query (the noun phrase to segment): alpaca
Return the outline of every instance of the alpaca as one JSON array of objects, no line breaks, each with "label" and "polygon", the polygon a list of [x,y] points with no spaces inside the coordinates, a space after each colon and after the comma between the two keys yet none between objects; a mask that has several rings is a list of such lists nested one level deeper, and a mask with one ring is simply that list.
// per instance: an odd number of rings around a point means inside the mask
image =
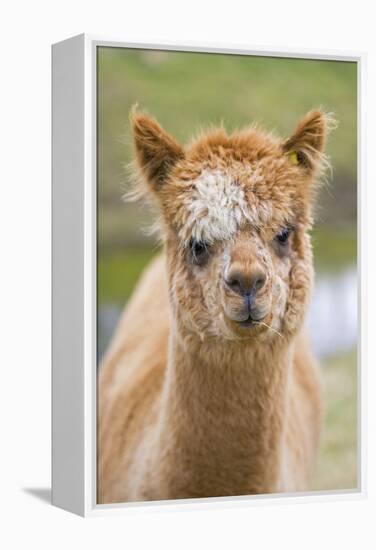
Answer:
[{"label": "alpaca", "polygon": [[332,117],[318,110],[306,114],[289,139],[282,139],[253,127],[228,135],[222,127],[202,135],[184,148],[152,118],[134,110],[131,116],[138,180],[138,195],[150,196],[157,205],[164,252],[148,267],[126,307],[100,369],[98,397],[98,503],[295,492],[308,489],[318,445],[322,410],[319,372],[303,325],[313,281],[312,253],[309,234],[318,184],[328,163],[323,149]]}]

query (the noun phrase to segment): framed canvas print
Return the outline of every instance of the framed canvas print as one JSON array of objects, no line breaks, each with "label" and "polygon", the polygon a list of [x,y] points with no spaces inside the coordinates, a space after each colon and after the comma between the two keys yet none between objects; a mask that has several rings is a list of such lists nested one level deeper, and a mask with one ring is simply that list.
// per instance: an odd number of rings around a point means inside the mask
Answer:
[{"label": "framed canvas print", "polygon": [[362,165],[362,111],[361,88],[363,56],[321,52],[277,52],[209,46],[128,44],[81,35],[53,45],[53,476],[53,504],[84,516],[147,505],[170,507],[222,506],[224,501],[248,505],[267,497],[273,500],[335,498],[364,493],[363,412],[360,317]]}]

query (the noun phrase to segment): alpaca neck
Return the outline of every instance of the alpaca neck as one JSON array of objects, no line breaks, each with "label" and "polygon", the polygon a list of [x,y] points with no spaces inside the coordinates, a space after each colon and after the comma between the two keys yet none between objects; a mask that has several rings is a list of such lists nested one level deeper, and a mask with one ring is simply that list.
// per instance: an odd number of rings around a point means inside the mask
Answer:
[{"label": "alpaca neck", "polygon": [[215,340],[201,342],[193,336],[184,340],[179,333],[171,336],[169,361],[162,398],[162,405],[158,433],[160,449],[159,468],[167,499],[191,496],[216,496],[270,492],[278,489],[278,480],[280,475],[288,378],[290,367],[290,355],[287,347],[280,343],[266,344],[257,347],[252,341],[234,342]]}]

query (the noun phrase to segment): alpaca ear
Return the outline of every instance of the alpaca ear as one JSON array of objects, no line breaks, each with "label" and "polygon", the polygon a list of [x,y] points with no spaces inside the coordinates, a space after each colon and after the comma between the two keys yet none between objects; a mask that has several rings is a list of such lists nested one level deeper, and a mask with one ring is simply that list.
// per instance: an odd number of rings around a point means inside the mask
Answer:
[{"label": "alpaca ear", "polygon": [[170,136],[165,132],[155,119],[143,113],[139,113],[134,110],[131,113],[131,122],[137,163],[139,168],[154,191],[158,191],[163,184],[171,169],[176,163],[176,162],[184,157],[184,152],[182,147]]},{"label": "alpaca ear", "polygon": [[324,151],[328,131],[334,128],[336,124],[335,120],[330,114],[326,114],[319,110],[315,110],[308,113],[300,120],[292,136],[283,143],[283,148],[293,164],[299,165],[311,172],[320,167],[325,158]]}]

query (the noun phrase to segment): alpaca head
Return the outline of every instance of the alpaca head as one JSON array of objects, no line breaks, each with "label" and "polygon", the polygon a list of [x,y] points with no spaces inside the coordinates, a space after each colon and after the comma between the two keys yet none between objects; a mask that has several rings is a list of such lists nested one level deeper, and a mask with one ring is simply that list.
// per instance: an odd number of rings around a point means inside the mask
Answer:
[{"label": "alpaca head", "polygon": [[309,230],[311,226],[311,214],[318,180],[325,167],[324,145],[330,117],[318,110],[304,116],[289,139],[280,139],[252,127],[229,135],[221,128],[201,136],[185,148],[180,145],[160,127],[156,121],[145,114],[132,112],[132,124],[137,166],[142,193],[155,197],[160,213],[160,226],[167,253],[170,297],[175,317],[180,327],[204,337],[264,340],[292,334],[301,326],[310,293],[313,272]]}]

